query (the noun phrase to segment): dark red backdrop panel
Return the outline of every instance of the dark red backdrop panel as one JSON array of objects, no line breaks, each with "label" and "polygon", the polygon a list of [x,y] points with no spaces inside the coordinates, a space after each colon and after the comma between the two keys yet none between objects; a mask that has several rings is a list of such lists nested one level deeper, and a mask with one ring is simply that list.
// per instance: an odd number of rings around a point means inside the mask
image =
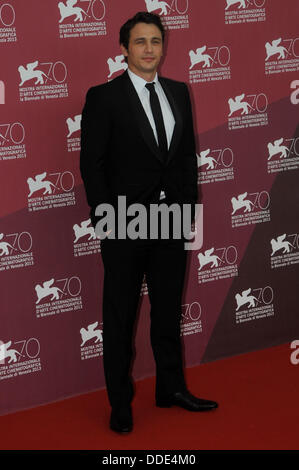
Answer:
[{"label": "dark red backdrop panel", "polygon": [[[299,137],[298,133],[299,65],[298,1],[262,0],[167,0],[134,0],[127,2],[117,0],[37,1],[0,0],[0,277],[1,281],[0,312],[0,413],[4,414],[99,388],[105,387],[102,363],[102,314],[101,309],[103,270],[100,252],[100,241],[96,239],[88,219],[89,212],[79,171],[80,121],[86,93],[89,87],[113,79],[126,69],[118,44],[119,27],[139,10],[159,13],[168,31],[160,74],[188,83],[191,92],[197,141],[198,177],[203,203],[203,223],[196,228],[203,232],[203,247],[188,253],[188,269],[182,309],[182,338],[187,366],[294,340],[299,333],[298,310],[298,274],[299,252],[298,203]],[[155,370],[149,339],[149,303],[145,278],[140,297],[139,321],[136,334],[136,356],[133,372],[135,378],[153,375]]]}]

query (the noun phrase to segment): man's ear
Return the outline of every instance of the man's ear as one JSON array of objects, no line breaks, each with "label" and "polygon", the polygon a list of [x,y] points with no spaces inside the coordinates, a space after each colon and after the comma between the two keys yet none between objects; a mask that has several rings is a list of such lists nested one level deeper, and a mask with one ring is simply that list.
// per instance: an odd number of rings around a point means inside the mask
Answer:
[{"label": "man's ear", "polygon": [[120,45],[120,46],[122,54],[126,57],[128,56],[128,52],[126,48],[125,48],[123,44]]}]

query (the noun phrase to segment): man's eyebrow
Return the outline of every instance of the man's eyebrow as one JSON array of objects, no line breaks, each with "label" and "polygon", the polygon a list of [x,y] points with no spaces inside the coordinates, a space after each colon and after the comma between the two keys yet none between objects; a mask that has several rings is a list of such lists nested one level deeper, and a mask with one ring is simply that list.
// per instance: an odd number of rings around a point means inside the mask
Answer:
[{"label": "man's eyebrow", "polygon": [[[143,40],[147,38],[145,37],[138,37],[134,39],[134,41]],[[160,40],[161,42],[162,38],[160,37],[154,37],[156,36],[152,37],[149,39]]]}]

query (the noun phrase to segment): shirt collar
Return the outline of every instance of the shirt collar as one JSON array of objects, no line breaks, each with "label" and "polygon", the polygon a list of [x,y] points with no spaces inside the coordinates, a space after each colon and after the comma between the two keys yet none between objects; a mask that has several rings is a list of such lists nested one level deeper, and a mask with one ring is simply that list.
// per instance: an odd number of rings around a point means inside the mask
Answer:
[{"label": "shirt collar", "polygon": [[[130,78],[138,94],[142,93],[141,92],[145,87],[145,85],[150,82],[148,82],[141,77],[137,75],[128,68],[127,70]],[[156,72],[156,74],[152,82],[157,83],[158,83],[158,75]]]}]

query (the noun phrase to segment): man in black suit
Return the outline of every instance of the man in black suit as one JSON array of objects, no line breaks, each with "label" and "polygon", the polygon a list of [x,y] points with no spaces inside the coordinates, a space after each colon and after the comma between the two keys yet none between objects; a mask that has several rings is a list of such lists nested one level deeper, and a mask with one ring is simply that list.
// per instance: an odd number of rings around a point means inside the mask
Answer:
[{"label": "man in black suit", "polygon": [[123,212],[119,217],[115,226],[109,225],[97,207],[105,203],[118,210],[118,196],[126,196],[127,205],[139,203],[149,211],[153,204],[169,206],[175,202],[181,209],[185,203],[191,206],[193,220],[198,196],[197,183],[197,164],[191,105],[187,86],[183,83],[157,76],[157,69],[163,53],[164,30],[159,16],[142,11],[126,22],[120,30],[120,43],[122,52],[128,64],[128,70],[112,81],[89,89],[82,115],[80,169],[91,211],[90,216],[96,231],[104,223],[106,236],[101,241],[101,250],[104,267],[103,313],[103,327],[104,369],[108,395],[111,406],[110,428],[118,432],[130,432],[133,426],[131,403],[133,396],[133,385],[130,374],[133,329],[144,273],[146,278],[151,306],[151,343],[156,364],[156,405],[160,407],[179,406],[192,411],[202,411],[214,409],[218,406],[216,402],[195,397],[188,391],[184,380],[180,333],[180,325],[182,294],[186,266],[185,233],[178,238],[173,227],[168,239],[162,237],[160,223],[157,237],[151,236],[149,226],[146,238],[121,237],[118,230],[124,217]]}]

